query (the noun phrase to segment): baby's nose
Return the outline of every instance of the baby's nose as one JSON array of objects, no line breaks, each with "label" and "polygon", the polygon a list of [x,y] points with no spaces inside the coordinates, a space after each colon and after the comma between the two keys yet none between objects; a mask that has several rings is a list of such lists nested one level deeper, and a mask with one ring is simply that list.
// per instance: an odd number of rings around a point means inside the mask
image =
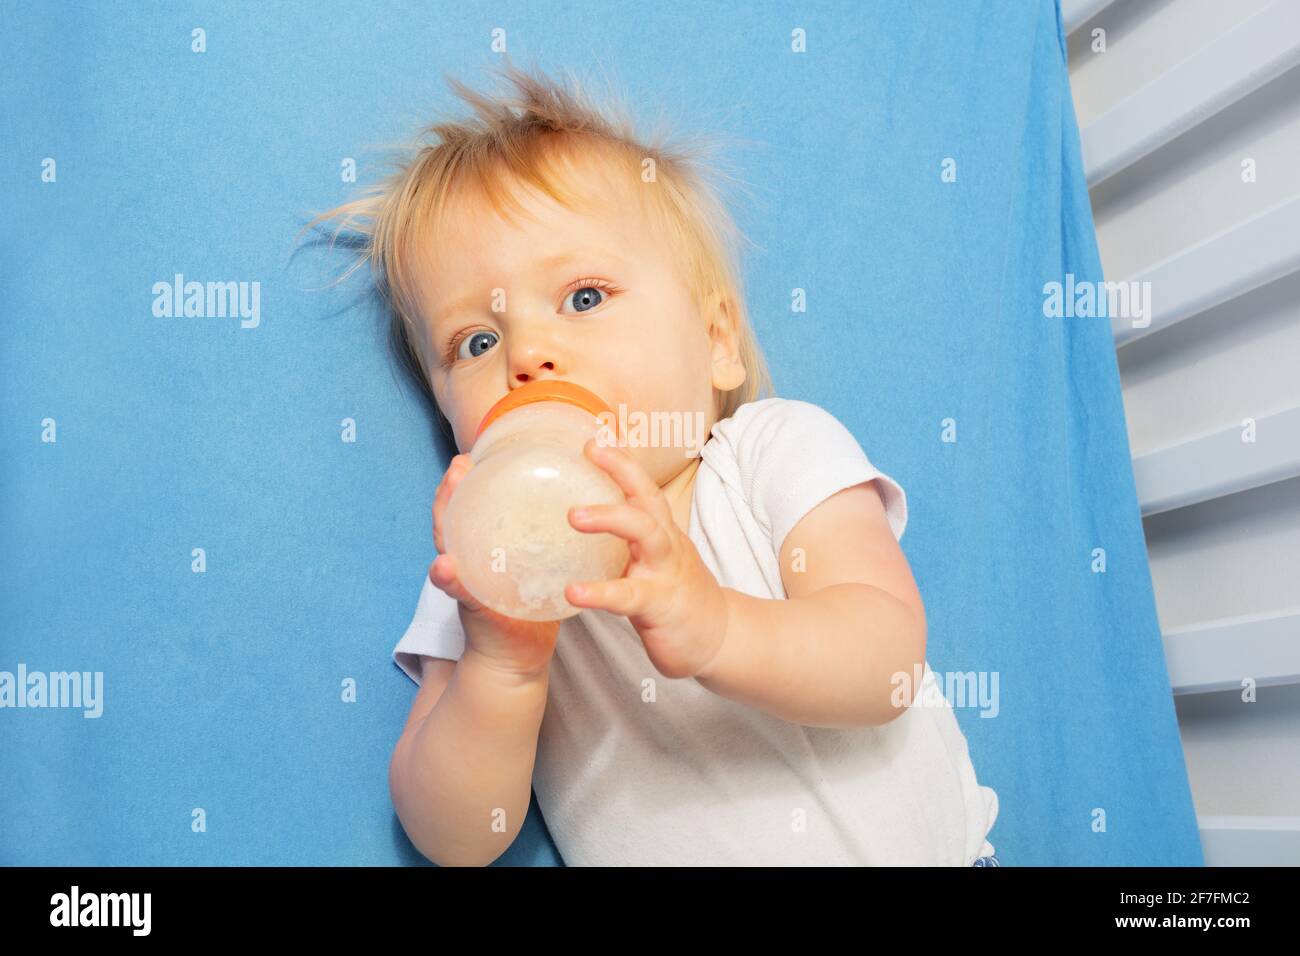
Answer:
[{"label": "baby's nose", "polygon": [[537,378],[544,378],[553,377],[555,370],[555,363],[549,359],[527,363],[515,373],[515,378],[518,383],[522,384]]}]

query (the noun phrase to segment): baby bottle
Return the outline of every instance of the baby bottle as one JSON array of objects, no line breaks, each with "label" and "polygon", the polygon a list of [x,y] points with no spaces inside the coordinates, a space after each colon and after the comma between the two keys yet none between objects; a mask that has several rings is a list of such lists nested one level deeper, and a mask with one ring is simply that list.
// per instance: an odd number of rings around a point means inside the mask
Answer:
[{"label": "baby bottle", "polygon": [[567,618],[580,612],[563,598],[567,583],[621,577],[630,556],[625,540],[607,532],[583,533],[570,526],[567,512],[573,506],[624,502],[625,496],[611,477],[583,455],[584,444],[604,427],[601,416],[612,422],[611,410],[596,394],[569,382],[538,379],[513,390],[490,409],[480,425],[469,455],[474,463],[455,488],[444,512],[444,545],[456,561],[460,581],[475,599],[503,615],[524,620],[546,621]]}]

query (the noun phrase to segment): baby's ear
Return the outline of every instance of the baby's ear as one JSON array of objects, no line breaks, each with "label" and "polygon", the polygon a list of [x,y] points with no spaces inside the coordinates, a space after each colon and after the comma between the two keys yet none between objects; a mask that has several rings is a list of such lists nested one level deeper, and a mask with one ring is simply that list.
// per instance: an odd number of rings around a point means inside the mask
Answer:
[{"label": "baby's ear", "polygon": [[711,340],[716,348],[720,344],[730,351],[737,352],[739,339],[738,333],[737,312],[729,297],[717,290],[712,290],[705,299],[706,305],[704,317],[707,323]]},{"label": "baby's ear", "polygon": [[747,374],[743,364],[734,359],[717,358],[714,362],[712,381],[713,387],[723,392],[728,392],[740,387],[745,381]]},{"label": "baby's ear", "polygon": [[709,297],[710,306],[708,315],[711,342],[712,382],[714,387],[725,392],[739,387],[745,380],[747,374],[739,353],[739,338],[737,324],[737,313],[731,300],[714,290]]}]

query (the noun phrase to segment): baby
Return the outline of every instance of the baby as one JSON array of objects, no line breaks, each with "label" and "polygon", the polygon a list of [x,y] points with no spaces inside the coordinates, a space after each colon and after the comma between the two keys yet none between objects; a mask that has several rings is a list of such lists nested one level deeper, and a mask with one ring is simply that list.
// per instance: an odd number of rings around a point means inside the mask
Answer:
[{"label": "baby", "polygon": [[[829,412],[806,402],[775,397],[741,294],[732,222],[691,152],[638,142],[626,116],[593,106],[584,95],[509,66],[512,93],[495,99],[450,82],[477,111],[477,122],[441,122],[430,128],[439,137],[368,197],[319,216],[364,224],[365,252],[391,302],[397,332],[461,452],[453,458],[432,502],[435,559],[393,659],[420,687],[389,766],[393,805],[413,845],[439,865],[485,865],[502,856],[524,823],[532,789],[564,862],[584,865],[996,865],[987,835],[998,813],[997,794],[977,781],[963,736],[926,663],[927,617],[899,541],[908,517],[903,488],[872,465],[853,435]],[[564,597],[581,612],[560,622],[520,622],[481,606],[462,586],[440,535],[447,501],[472,464],[466,451],[485,412],[507,392],[540,378],[575,382],[627,413],[676,412],[703,422],[703,447],[589,441],[583,452],[621,487],[627,502],[569,511],[574,529],[625,538],[631,555],[621,578],[569,586]]]}]

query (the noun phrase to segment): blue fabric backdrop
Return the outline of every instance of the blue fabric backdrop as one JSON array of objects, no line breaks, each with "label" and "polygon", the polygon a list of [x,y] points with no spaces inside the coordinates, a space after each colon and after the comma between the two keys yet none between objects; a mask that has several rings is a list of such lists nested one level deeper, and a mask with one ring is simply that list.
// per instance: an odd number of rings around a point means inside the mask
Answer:
[{"label": "blue fabric backdrop", "polygon": [[[493,28],[504,27],[513,61],[615,76],[647,116],[663,101],[695,124],[758,142],[733,158],[755,197],[737,216],[758,247],[747,258],[747,293],[781,395],[817,402],[838,415],[910,496],[905,547],[928,605],[932,669],[996,677],[996,703],[956,707],[980,780],[998,791],[1002,811],[990,837],[1005,865],[1201,864],[1202,858],[1158,629],[1108,320],[1044,318],[1044,282],[1101,277],[1067,76],[1059,12],[1052,0],[918,4],[904,0],[729,9],[730,5],[611,3],[461,3],[125,4],[8,6],[0,36],[0,171],[12,221],[2,255],[0,670],[101,672],[102,715],[65,708],[0,709],[0,864],[421,864],[392,811],[385,771],[416,688],[390,661],[432,558],[429,504],[447,458],[431,412],[386,354],[384,317],[359,282],[316,292],[343,258],[316,248],[291,256],[295,231],[311,213],[353,195],[340,164],[353,156],[362,184],[383,173],[368,145],[398,140],[452,99],[443,71],[479,87]],[[258,319],[156,317],[153,285],[174,278],[260,283]],[[535,804],[523,833],[500,864],[559,862]],[[793,288],[807,290],[807,312],[791,312]],[[806,30],[807,52],[791,52],[792,29]],[[193,28],[206,30],[206,53],[191,51]],[[341,441],[344,419],[355,420],[356,442]]]}]

